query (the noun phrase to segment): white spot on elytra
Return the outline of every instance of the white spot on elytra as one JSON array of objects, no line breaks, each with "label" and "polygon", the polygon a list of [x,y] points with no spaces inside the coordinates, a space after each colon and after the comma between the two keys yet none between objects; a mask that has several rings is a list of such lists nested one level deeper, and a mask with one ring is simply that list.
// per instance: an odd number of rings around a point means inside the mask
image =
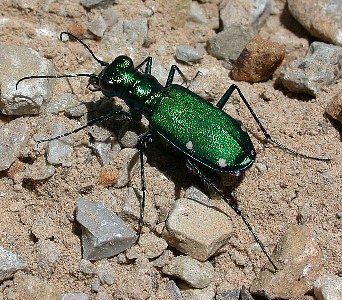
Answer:
[{"label": "white spot on elytra", "polygon": [[222,158],[221,157],[218,161],[219,166],[222,167],[222,168],[227,166],[226,160]]},{"label": "white spot on elytra", "polygon": [[192,141],[188,141],[186,144],[186,147],[190,150],[192,150],[193,149],[193,145]]}]

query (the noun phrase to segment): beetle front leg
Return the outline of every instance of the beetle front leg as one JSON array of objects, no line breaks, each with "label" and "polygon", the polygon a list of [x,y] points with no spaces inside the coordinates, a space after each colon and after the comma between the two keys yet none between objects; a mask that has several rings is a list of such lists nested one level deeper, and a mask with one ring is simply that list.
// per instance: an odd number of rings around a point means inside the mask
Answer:
[{"label": "beetle front leg", "polygon": [[137,66],[134,68],[137,70],[141,68],[142,66],[146,64],[145,70],[144,73],[147,74],[151,75],[152,63],[152,57],[148,56],[150,57],[148,57],[142,62]]}]

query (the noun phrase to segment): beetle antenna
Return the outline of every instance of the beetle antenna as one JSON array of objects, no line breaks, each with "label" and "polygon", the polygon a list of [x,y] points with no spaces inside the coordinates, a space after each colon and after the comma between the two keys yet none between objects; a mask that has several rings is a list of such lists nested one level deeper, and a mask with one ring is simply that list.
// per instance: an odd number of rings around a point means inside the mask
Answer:
[{"label": "beetle antenna", "polygon": [[82,77],[97,78],[97,75],[95,74],[80,73],[78,74],[71,74],[53,75],[43,75],[27,76],[22,78],[17,81],[16,86],[16,91],[18,88],[19,83],[25,80],[32,79],[40,79],[59,78],[65,78]]},{"label": "beetle antenna", "polygon": [[67,35],[67,36],[71,37],[76,40],[85,47],[95,60],[102,66],[104,66],[104,67],[109,65],[109,63],[103,61],[96,57],[94,53],[87,44],[86,44],[80,39],[74,35],[68,32],[61,32],[60,36],[60,40],[63,41],[63,35]]}]

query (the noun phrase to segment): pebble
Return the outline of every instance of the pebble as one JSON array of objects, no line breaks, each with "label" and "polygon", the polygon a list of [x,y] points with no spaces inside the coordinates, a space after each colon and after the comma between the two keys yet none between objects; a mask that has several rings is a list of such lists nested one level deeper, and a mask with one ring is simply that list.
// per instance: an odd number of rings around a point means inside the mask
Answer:
[{"label": "pebble", "polygon": [[100,142],[108,142],[112,135],[111,131],[104,126],[100,124],[101,125],[95,125],[89,126],[88,129],[89,134],[93,137],[95,141]]},{"label": "pebble", "polygon": [[255,82],[266,81],[274,72],[284,59],[285,55],[285,47],[281,44],[266,40],[257,35],[249,42],[241,53],[237,60],[235,61],[234,66],[231,72],[232,79],[239,81]]},{"label": "pebble", "polygon": [[138,139],[139,137],[137,133],[128,129],[126,126],[123,126],[120,130],[118,135],[119,137],[119,141],[122,147],[125,148],[135,148],[137,145]]},{"label": "pebble", "polygon": [[289,228],[276,247],[275,251],[271,257],[279,269],[275,274],[269,262],[254,280],[250,289],[251,293],[264,296],[272,299],[276,298],[285,299],[291,298],[296,299],[303,299],[305,294],[310,290],[314,280],[318,275],[322,267],[323,259],[321,250],[318,244],[313,237],[312,231],[305,225],[294,225]]},{"label": "pebble", "polygon": [[153,266],[156,267],[161,268],[170,263],[173,257],[174,257],[173,252],[169,250],[165,250],[159,257],[152,262]]},{"label": "pebble", "polygon": [[65,109],[65,114],[68,118],[69,117],[75,118],[80,117],[84,115],[88,112],[87,104],[86,103],[83,103],[69,107]]},{"label": "pebble", "polygon": [[169,264],[163,267],[162,272],[165,274],[179,278],[183,280],[193,287],[198,288],[204,288],[208,286],[211,282],[214,276],[214,268],[210,262],[201,262],[190,257],[186,256],[179,256],[173,258]]},{"label": "pebble", "polygon": [[342,46],[342,2],[339,0],[319,0],[315,1],[307,0],[288,0],[287,2],[289,11],[298,22],[315,37],[327,42]]},{"label": "pebble", "polygon": [[80,293],[66,293],[62,295],[61,296],[60,300],[88,300],[90,299],[88,295],[84,293],[78,292]]},{"label": "pebble", "polygon": [[342,279],[340,276],[334,275],[324,275],[320,277],[314,282],[314,294],[317,300],[338,300],[342,299]]},{"label": "pebble", "polygon": [[49,278],[53,273],[55,271],[55,267],[60,257],[60,253],[55,243],[49,240],[40,240],[35,244],[38,257],[38,264],[39,274],[45,278]]},{"label": "pebble", "polygon": [[224,245],[226,244],[233,230],[230,218],[224,214],[212,208],[189,199],[183,198],[175,202],[167,220],[163,233],[163,237],[167,242],[167,243],[181,252],[201,261],[205,261]]},{"label": "pebble", "polygon": [[212,284],[208,286],[208,287],[200,289],[188,288],[181,290],[182,300],[211,300],[215,299],[215,293],[216,295],[215,286]]},{"label": "pebble", "polygon": [[105,261],[101,261],[97,267],[97,271],[96,272],[101,284],[105,284],[110,285],[114,284],[116,275],[115,276],[115,271],[114,269],[109,262],[104,260]]},{"label": "pebble", "polygon": [[82,226],[82,235],[83,257],[84,259],[93,260],[97,260],[108,257],[111,257],[125,250],[134,244],[137,238],[136,233],[129,228],[118,216],[106,207],[104,203],[100,202],[90,201],[83,198],[80,198],[77,203],[76,215],[76,219]]},{"label": "pebble", "polygon": [[[103,166],[108,166],[111,162],[111,154],[112,146],[110,142],[95,142],[90,144],[91,148],[94,150],[95,154],[99,161],[99,163]],[[117,154],[121,149],[120,145],[119,147],[119,151],[118,149]]]},{"label": "pebble", "polygon": [[182,300],[182,295],[180,291],[180,290],[176,284],[173,280],[170,280],[167,284],[167,289],[170,294],[172,300]]},{"label": "pebble", "polygon": [[45,112],[54,114],[58,114],[58,113],[66,110],[70,107],[76,104],[76,97],[74,94],[70,93],[65,93],[58,97],[53,99],[53,101],[49,101],[47,104],[47,107],[45,108]]},{"label": "pebble", "polygon": [[204,52],[196,48],[185,45],[178,45],[176,49],[176,53],[175,55],[177,59],[184,62],[189,63],[199,62],[204,56]]},{"label": "pebble", "polygon": [[45,157],[42,156],[37,159],[32,165],[27,165],[25,169],[24,176],[25,178],[29,178],[33,180],[38,181],[44,180],[51,177],[55,174],[55,167],[46,164]]},{"label": "pebble", "polygon": [[133,148],[123,148],[119,153],[115,159],[116,166],[118,171],[118,178],[115,184],[114,183],[114,187],[119,188],[121,188],[127,185],[130,179],[130,175],[133,168],[138,161],[139,159],[139,153],[137,149]]},{"label": "pebble", "polygon": [[231,290],[223,292],[222,292],[216,295],[216,299],[214,300],[242,300],[238,298],[240,297],[240,290],[238,289],[233,289],[235,290]]},{"label": "pebble", "polygon": [[188,12],[187,21],[194,22],[194,23],[203,24],[208,22],[208,21],[201,7],[197,2],[193,1],[190,3],[190,7]]},{"label": "pebble", "polygon": [[99,15],[96,15],[94,19],[90,22],[88,26],[88,30],[93,34],[98,37],[103,37],[104,34],[108,26],[105,20],[102,15],[98,14]]},{"label": "pebble", "polygon": [[252,37],[252,33],[249,31],[236,25],[232,25],[225,30],[220,32],[216,35],[208,40],[208,52],[213,56],[219,59],[223,59],[228,61],[230,60],[235,61],[239,56],[241,52],[245,46]]},{"label": "pebble", "polygon": [[122,207],[121,212],[124,216],[132,219],[133,220],[139,220],[140,214],[140,202],[138,197],[135,191],[132,187],[127,187],[126,191],[126,195],[124,199],[124,202]]},{"label": "pebble", "polygon": [[52,219],[50,217],[42,215],[35,215],[31,229],[32,234],[39,240],[51,239],[56,233],[56,228],[54,224]]},{"label": "pebble", "polygon": [[341,123],[342,123],[342,101],[341,94],[339,93],[337,93],[331,97],[330,101],[327,106],[325,112],[326,110],[326,113]]},{"label": "pebble", "polygon": [[24,147],[27,141],[28,130],[29,128],[26,120],[22,118],[18,118],[0,127],[0,171],[7,170],[20,154],[21,149]]},{"label": "pebble", "polygon": [[80,0],[80,4],[85,7],[88,8],[90,8],[102,3],[103,2],[108,1],[106,0]]},{"label": "pebble", "polygon": [[255,0],[251,1],[239,0],[226,0],[221,2],[219,8],[219,12],[221,21],[224,31],[234,25],[239,26],[243,28],[250,28],[255,31],[258,31],[263,25],[270,14],[271,10],[271,0]]},{"label": "pebble", "polygon": [[152,233],[147,233],[141,235],[138,243],[146,257],[149,259],[151,259],[159,257],[168,246],[167,242],[163,239],[158,237]]},{"label": "pebble", "polygon": [[137,45],[142,46],[146,40],[148,36],[148,22],[147,18],[138,18],[140,19],[130,21],[128,20],[124,20],[123,23],[123,32],[125,35],[126,39],[129,44],[133,44]]},{"label": "pebble", "polygon": [[1,92],[0,101],[1,113],[9,115],[17,115],[38,114],[41,110],[42,106],[49,98],[52,92],[50,82],[45,79],[34,79],[21,81],[16,91],[16,84],[19,79],[26,76],[37,75],[51,75],[55,73],[54,68],[51,62],[43,57],[37,52],[30,48],[22,46],[9,46],[2,44],[0,46],[0,78]]},{"label": "pebble", "polygon": [[197,188],[195,186],[191,186],[185,191],[184,198],[185,198],[202,203],[205,205],[210,206],[212,206],[211,199],[205,194]]},{"label": "pebble", "polygon": [[284,86],[290,90],[290,91],[309,94],[313,96],[317,96],[321,89],[325,86],[333,84],[338,79],[342,77],[342,70],[340,67],[342,64],[342,47],[327,44],[320,42],[313,42],[310,46],[307,54],[304,58],[300,58],[290,63],[281,74],[280,78]]},{"label": "pebble", "polygon": [[19,259],[16,254],[7,250],[2,247],[0,247],[0,283],[7,279],[11,278],[16,272],[25,268],[26,264]]},{"label": "pebble", "polygon": [[82,273],[87,275],[91,275],[96,273],[96,269],[93,263],[88,260],[85,259],[81,259],[79,265],[79,269]]}]

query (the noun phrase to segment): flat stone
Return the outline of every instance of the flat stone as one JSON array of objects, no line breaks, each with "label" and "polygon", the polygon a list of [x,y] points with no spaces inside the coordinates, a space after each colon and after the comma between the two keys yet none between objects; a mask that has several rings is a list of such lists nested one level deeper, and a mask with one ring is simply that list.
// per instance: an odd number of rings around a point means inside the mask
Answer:
[{"label": "flat stone", "polygon": [[204,52],[200,50],[193,47],[191,47],[187,45],[178,45],[176,49],[176,53],[175,55],[178,60],[183,61],[189,63],[197,62],[204,58]]},{"label": "flat stone", "polygon": [[235,60],[234,66],[231,72],[231,75],[234,80],[240,81],[255,82],[266,81],[273,74],[276,69],[281,63],[285,56],[285,48],[283,45],[264,39],[259,36],[255,36],[246,46],[236,61]]},{"label": "flat stone", "polygon": [[19,259],[16,254],[7,250],[2,247],[0,247],[0,283],[7,279],[13,277],[16,272],[25,268],[26,264]]},{"label": "flat stone", "polygon": [[90,299],[88,295],[84,293],[80,293],[80,292],[78,293],[66,293],[62,295],[60,300],[88,300]]},{"label": "flat stone", "polygon": [[334,275],[324,275],[320,277],[314,282],[314,293],[317,300],[338,300],[342,299],[342,278],[338,276]]},{"label": "flat stone", "polygon": [[335,119],[341,123],[342,123],[342,101],[341,94],[339,93],[335,93],[337,94],[333,95],[325,110],[327,114],[328,114]]},{"label": "flat stone", "polygon": [[290,63],[281,74],[280,78],[284,86],[291,91],[301,93],[306,93],[315,96],[318,94],[323,87],[333,84],[337,80],[342,77],[342,70],[340,67],[342,64],[342,47],[327,44],[319,42],[313,42],[310,46],[307,54],[304,58],[300,58]]},{"label": "flat stone", "polygon": [[137,238],[136,233],[129,228],[118,216],[106,207],[104,203],[91,201],[82,198],[78,200],[76,212],[76,219],[82,226],[82,235],[83,257],[84,259],[93,260],[98,260],[107,257],[111,257],[125,250],[134,244]]},{"label": "flat stone", "polygon": [[252,33],[246,29],[235,25],[233,25],[225,30],[220,32],[213,37],[209,39],[208,44],[208,52],[213,56],[219,59],[223,59],[228,61],[231,60],[233,61],[237,59],[247,43],[252,37]]},{"label": "flat stone", "polygon": [[183,280],[193,287],[198,288],[204,288],[208,286],[211,282],[214,276],[214,268],[210,262],[201,262],[190,257],[186,256],[179,256],[173,258],[169,264],[163,267],[162,272],[169,275],[179,278]]},{"label": "flat stone", "polygon": [[80,4],[85,7],[88,8],[90,8],[98,5],[102,3],[109,2],[116,2],[113,0],[108,1],[110,0],[80,0]]},{"label": "flat stone", "polygon": [[303,299],[304,295],[311,289],[314,279],[317,278],[319,272],[322,267],[322,252],[318,244],[313,237],[311,230],[305,225],[292,225],[287,231],[278,244],[271,258],[280,269],[274,273],[272,268],[269,262],[257,276],[253,282],[250,290],[252,294],[262,295],[273,299],[275,298],[286,299],[290,298],[295,299]]},{"label": "flat stone", "polygon": [[21,82],[16,90],[16,82],[23,77],[35,75],[53,75],[55,71],[51,62],[43,57],[37,52],[30,48],[22,46],[9,46],[1,44],[0,47],[0,83],[1,87],[0,106],[1,112],[8,115],[17,115],[38,114],[42,109],[43,104],[50,98],[52,92],[50,82],[45,79],[29,79]]},{"label": "flat stone", "polygon": [[299,23],[314,36],[326,42],[342,46],[342,2],[339,0],[318,0],[314,1],[308,0],[288,0],[287,3],[290,12]]},{"label": "flat stone", "polygon": [[0,171],[7,170],[20,154],[21,149],[23,148],[27,141],[28,126],[25,120],[21,118],[18,118],[0,127]]},{"label": "flat stone", "polygon": [[163,232],[163,236],[169,245],[173,246],[181,252],[201,261],[205,261],[224,245],[226,244],[233,230],[230,218],[224,214],[212,208],[186,198],[183,198],[176,201],[169,215]]},{"label": "flat stone", "polygon": [[246,28],[253,28],[253,30],[258,31],[262,26],[265,22],[271,11],[271,4],[269,0],[255,0],[251,1],[239,0],[225,0],[220,3],[219,9],[221,22],[222,22],[223,30],[225,30],[233,25],[235,25]]}]

